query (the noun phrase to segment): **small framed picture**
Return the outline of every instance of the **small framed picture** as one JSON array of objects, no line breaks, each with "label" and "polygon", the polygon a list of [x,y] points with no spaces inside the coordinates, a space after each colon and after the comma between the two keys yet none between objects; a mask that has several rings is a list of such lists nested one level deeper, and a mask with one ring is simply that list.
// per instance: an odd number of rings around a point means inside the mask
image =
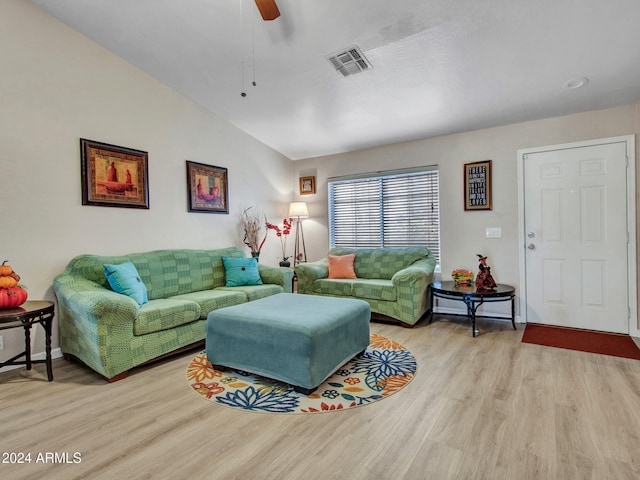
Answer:
[{"label": "small framed picture", "polygon": [[311,194],[315,194],[316,192],[315,180],[315,176],[307,176],[303,177],[300,177],[300,195]]},{"label": "small framed picture", "polygon": [[108,144],[80,138],[81,158],[81,173],[82,205],[149,209],[148,181],[148,152]]},{"label": "small framed picture", "polygon": [[188,212],[220,213],[229,214],[228,197],[228,174],[226,168],[213,166],[189,161],[186,161],[187,175]]},{"label": "small framed picture", "polygon": [[485,161],[468,163],[464,163],[464,210],[492,210],[492,160]]}]

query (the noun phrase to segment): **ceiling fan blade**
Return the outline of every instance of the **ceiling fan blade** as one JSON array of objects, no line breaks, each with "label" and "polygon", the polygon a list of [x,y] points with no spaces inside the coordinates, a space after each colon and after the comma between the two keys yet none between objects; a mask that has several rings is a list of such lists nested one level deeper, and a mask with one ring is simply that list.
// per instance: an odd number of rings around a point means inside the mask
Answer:
[{"label": "ceiling fan blade", "polygon": [[273,20],[279,17],[280,13],[278,8],[274,0],[254,0],[262,16],[263,20]]}]

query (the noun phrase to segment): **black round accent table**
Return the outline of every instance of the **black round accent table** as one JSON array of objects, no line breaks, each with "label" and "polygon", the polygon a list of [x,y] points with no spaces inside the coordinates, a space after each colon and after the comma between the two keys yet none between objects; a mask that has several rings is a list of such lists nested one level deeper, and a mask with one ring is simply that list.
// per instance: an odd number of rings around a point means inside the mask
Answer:
[{"label": "black round accent table", "polygon": [[[434,312],[434,298],[437,297],[463,301],[467,307],[467,316],[471,319],[472,333],[474,338],[476,335],[476,311],[478,307],[484,303],[504,301],[511,301],[511,320],[514,330],[516,329],[515,320],[515,288],[509,285],[499,284],[492,290],[478,290],[474,283],[467,285],[458,285],[453,281],[444,281],[442,282],[434,282],[430,284],[431,302],[431,311],[429,323],[432,321]],[[483,316],[482,318],[492,318]]]},{"label": "black round accent table", "polygon": [[[7,309],[0,309],[0,330],[3,330],[20,327],[24,327],[25,343],[25,351],[4,362],[0,362],[0,368],[11,365],[26,365],[27,370],[31,370],[32,363],[46,363],[48,380],[53,381],[51,350],[51,339],[52,323],[54,315],[54,306],[53,302],[47,301],[28,301],[18,307]],[[42,325],[45,331],[46,337],[46,358],[43,360],[31,360],[31,349],[30,332],[31,326],[38,323]],[[24,355],[25,360],[17,360]]]}]

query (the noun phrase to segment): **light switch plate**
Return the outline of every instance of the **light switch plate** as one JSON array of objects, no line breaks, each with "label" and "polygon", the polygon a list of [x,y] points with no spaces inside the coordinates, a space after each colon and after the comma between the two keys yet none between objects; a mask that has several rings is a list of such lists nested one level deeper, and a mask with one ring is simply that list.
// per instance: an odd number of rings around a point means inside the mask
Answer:
[{"label": "light switch plate", "polygon": [[486,230],[486,238],[501,238],[501,228],[499,227],[487,227]]}]

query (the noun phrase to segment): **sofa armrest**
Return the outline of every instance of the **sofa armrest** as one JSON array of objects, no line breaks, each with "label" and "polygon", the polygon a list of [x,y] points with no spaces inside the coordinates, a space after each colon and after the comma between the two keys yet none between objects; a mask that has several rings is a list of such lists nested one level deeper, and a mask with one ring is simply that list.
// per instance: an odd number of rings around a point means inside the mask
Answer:
[{"label": "sofa armrest", "polygon": [[433,280],[436,263],[435,257],[430,256],[415,262],[404,269],[396,272],[391,279],[397,290],[397,305],[399,318],[414,324],[422,315],[430,309],[430,297],[428,294],[428,289],[430,284]]},{"label": "sofa armrest", "polygon": [[391,280],[398,290],[398,297],[407,299],[412,297],[413,301],[422,304],[428,300],[427,290],[430,284],[433,280],[436,263],[435,257],[424,258],[395,273]]},{"label": "sofa armrest", "polygon": [[295,266],[295,270],[298,280],[298,293],[304,294],[305,293],[313,293],[313,284],[315,280],[328,277],[328,259],[323,259],[316,262],[302,263]]},{"label": "sofa armrest", "polygon": [[399,287],[420,285],[426,283],[426,288],[432,282],[436,264],[435,258],[430,257],[428,258],[419,260],[405,268],[395,273],[391,279],[394,285]]},{"label": "sofa armrest", "polygon": [[87,321],[95,324],[106,323],[114,325],[132,322],[137,317],[139,310],[137,302],[128,296],[117,293],[89,280],[76,278],[70,275],[60,274],[54,280],[54,288],[60,307],[60,316],[63,321],[69,321],[68,315],[73,317],[73,321]]},{"label": "sofa armrest", "polygon": [[293,278],[294,272],[290,268],[282,267],[274,267],[262,265],[259,264],[258,268],[261,279],[266,284],[276,284],[282,286],[285,293],[292,293],[293,289]]}]

